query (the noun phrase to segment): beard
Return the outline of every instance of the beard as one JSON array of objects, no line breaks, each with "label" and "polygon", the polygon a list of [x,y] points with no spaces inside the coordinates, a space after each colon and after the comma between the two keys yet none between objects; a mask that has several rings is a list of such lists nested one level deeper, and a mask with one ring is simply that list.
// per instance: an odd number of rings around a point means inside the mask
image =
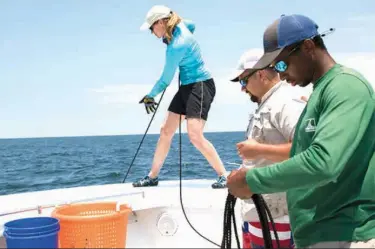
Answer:
[{"label": "beard", "polygon": [[252,93],[247,90],[247,89],[245,90],[246,94],[250,95],[249,96],[251,101],[255,103],[259,103],[259,98],[251,94]]},{"label": "beard", "polygon": [[259,101],[258,97],[257,97],[253,95],[249,92],[247,90],[247,94],[250,96],[250,100],[255,103],[259,103]]},{"label": "beard", "polygon": [[259,99],[255,96],[251,95],[250,98],[251,101],[255,103],[259,103]]}]

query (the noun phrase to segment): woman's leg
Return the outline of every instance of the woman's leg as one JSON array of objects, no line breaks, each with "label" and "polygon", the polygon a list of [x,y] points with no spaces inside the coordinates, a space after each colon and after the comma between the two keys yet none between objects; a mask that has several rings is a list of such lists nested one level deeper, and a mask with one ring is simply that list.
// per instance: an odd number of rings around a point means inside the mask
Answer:
[{"label": "woman's leg", "polygon": [[213,79],[210,79],[203,82],[198,82],[191,86],[191,90],[187,94],[189,97],[187,101],[186,108],[187,127],[190,140],[195,147],[199,150],[209,163],[215,170],[219,176],[218,180],[211,186],[214,188],[222,188],[226,187],[226,171],[222,162],[214,146],[204,137],[203,133],[204,127],[216,93],[215,83]]},{"label": "woman's leg", "polygon": [[[172,139],[176,131],[179,126],[180,119],[180,115],[172,112],[168,112],[167,118],[161,128],[160,132],[160,136],[157,144],[156,149],[154,156],[152,167],[148,175],[151,178],[157,178],[159,174],[161,168],[168,154],[171,145]],[[184,115],[181,115],[181,122],[183,122],[185,117]]]},{"label": "woman's leg", "polygon": [[161,168],[168,154],[171,145],[172,139],[178,127],[179,127],[180,117],[181,115],[181,123],[185,118],[185,104],[182,100],[181,90],[179,89],[172,100],[170,104],[168,109],[168,113],[162,126],[160,132],[160,136],[156,146],[156,148],[151,169],[148,175],[144,177],[133,183],[133,186],[135,187],[158,186],[158,176]]},{"label": "woman's leg", "polygon": [[[167,116],[162,126],[160,132],[160,136],[156,148],[153,160],[152,167],[149,173],[146,177],[140,179],[133,183],[133,186],[135,187],[158,186],[158,176],[161,168],[167,156],[170,149],[172,139],[176,131],[179,126],[180,118],[180,114],[178,114],[168,111]],[[181,114],[181,121],[183,122],[185,116]]]},{"label": "woman's leg", "polygon": [[[215,170],[219,177],[226,175],[226,170],[216,150],[210,141],[207,140],[204,136],[203,131],[206,121],[202,119],[196,118],[187,118],[187,129],[190,140],[193,145],[199,150],[209,163]],[[216,187],[225,187],[227,183],[223,181],[222,184],[216,184]],[[226,179],[221,179],[224,180]]]}]

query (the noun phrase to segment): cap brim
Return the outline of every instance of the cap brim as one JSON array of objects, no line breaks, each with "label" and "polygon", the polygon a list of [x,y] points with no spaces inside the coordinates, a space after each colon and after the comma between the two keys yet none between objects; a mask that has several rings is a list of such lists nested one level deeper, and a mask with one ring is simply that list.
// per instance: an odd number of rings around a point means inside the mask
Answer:
[{"label": "cap brim", "polygon": [[265,53],[263,55],[259,60],[254,66],[253,68],[257,70],[262,69],[270,65],[282,51],[285,48],[281,48],[271,52]]},{"label": "cap brim", "polygon": [[239,76],[245,71],[243,70],[234,70],[229,77],[230,81],[234,82],[238,82],[239,80]]},{"label": "cap brim", "polygon": [[146,30],[150,28],[150,25],[146,22],[145,22],[141,25],[140,30]]},{"label": "cap brim", "polygon": [[250,74],[259,69],[249,68],[248,69],[242,70],[238,70],[237,73],[233,73],[232,77],[230,77],[230,81],[234,82],[238,82],[239,81],[239,77],[242,73],[246,71],[250,71]]}]

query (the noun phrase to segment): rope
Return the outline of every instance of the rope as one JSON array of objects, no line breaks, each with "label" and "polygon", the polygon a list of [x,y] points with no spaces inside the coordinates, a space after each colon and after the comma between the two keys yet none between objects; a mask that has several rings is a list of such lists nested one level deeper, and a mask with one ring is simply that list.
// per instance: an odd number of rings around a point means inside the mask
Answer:
[{"label": "rope", "polygon": [[165,89],[162,94],[160,98],[159,103],[156,108],[151,119],[143,136],[136,152],[128,169],[126,173],[122,182],[123,183],[125,182],[132,167],[135,160],[137,156],[141,146],[147,134],[153,120],[159,107],[165,93],[166,89]]},{"label": "rope", "polygon": [[[280,248],[280,244],[278,236],[274,222],[271,213],[262,196],[261,195],[253,194],[252,199],[256,208],[259,218],[261,224],[264,243],[264,248],[274,248],[270,231],[267,214],[269,218],[274,232],[275,239],[276,237],[277,248]],[[231,227],[231,221],[233,222],[235,235],[237,243],[237,248],[241,248],[238,237],[237,227],[235,219],[235,209],[234,209],[236,202],[237,198],[232,195],[228,193],[225,205],[224,220],[224,228],[222,241],[221,246],[222,249],[228,248],[232,248],[231,245],[232,232]]]},{"label": "rope", "polygon": [[[181,130],[182,116],[180,113],[179,122],[179,183],[180,201],[181,207],[186,220],[192,229],[201,237],[214,245],[218,247],[220,247],[220,245],[216,243],[204,236],[196,230],[189,220],[185,211],[184,204],[183,206],[182,187],[182,141]],[[180,78],[179,76],[179,90],[181,86]],[[180,93],[180,98],[182,103],[182,97]]]},{"label": "rope", "polygon": [[232,248],[231,245],[232,233],[231,226],[231,222],[232,220],[234,226],[235,236],[237,244],[237,248],[241,248],[238,234],[235,215],[235,211],[234,209],[237,198],[232,195],[228,193],[225,205],[224,216],[223,232],[223,236],[221,246],[222,249],[228,248]]}]

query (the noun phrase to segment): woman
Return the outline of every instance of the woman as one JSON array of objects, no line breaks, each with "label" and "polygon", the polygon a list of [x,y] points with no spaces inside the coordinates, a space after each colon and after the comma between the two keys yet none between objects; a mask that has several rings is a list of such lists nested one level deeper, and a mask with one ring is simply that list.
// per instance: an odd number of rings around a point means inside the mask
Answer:
[{"label": "woman", "polygon": [[177,68],[179,68],[181,85],[170,104],[167,116],[160,132],[160,136],[155,153],[151,170],[147,176],[133,183],[133,187],[158,186],[158,175],[170,148],[172,139],[179,125],[180,119],[180,114],[182,120],[186,119],[189,138],[192,144],[200,151],[217,173],[219,177],[212,185],[213,188],[222,188],[226,187],[226,177],[227,173],[221,160],[213,145],[204,137],[203,133],[204,125],[207,120],[208,114],[216,92],[214,81],[210,73],[206,68],[200,52],[200,48],[193,35],[196,26],[191,22],[186,20],[182,21],[178,15],[166,6],[156,5],[151,8],[147,14],[145,23],[141,26],[141,30],[150,29],[153,34],[159,38],[163,38],[163,42],[167,44],[166,55],[166,61],[163,73],[152,89],[139,103],[145,104],[147,113],[154,111],[157,104],[153,99],[169,86],[175,74]]}]

